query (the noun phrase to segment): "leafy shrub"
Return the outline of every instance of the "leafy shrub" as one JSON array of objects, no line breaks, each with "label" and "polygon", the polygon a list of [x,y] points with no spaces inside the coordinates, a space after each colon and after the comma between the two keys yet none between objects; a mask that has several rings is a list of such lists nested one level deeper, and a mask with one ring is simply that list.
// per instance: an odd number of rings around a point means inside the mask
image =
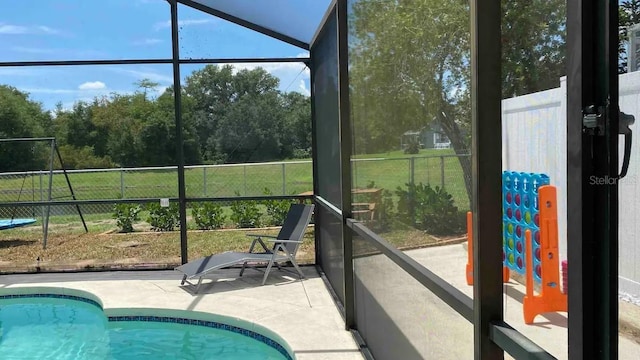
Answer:
[{"label": "leafy shrub", "polygon": [[459,211],[451,195],[443,189],[437,186],[433,189],[429,184],[425,185],[421,183],[417,185],[413,184],[406,184],[407,190],[397,187],[396,194],[399,198],[398,205],[398,211],[404,219],[408,221],[413,225],[433,235],[448,235],[457,234],[463,231],[465,224],[465,216],[464,212]]},{"label": "leafy shrub", "polygon": [[72,169],[106,168],[114,167],[113,161],[108,156],[101,157],[94,155],[94,148],[89,146],[79,147],[75,147],[71,145],[61,145],[59,149],[61,156],[64,160],[64,165],[67,170]]},{"label": "leafy shrub", "polygon": [[418,154],[420,149],[420,145],[418,141],[415,139],[411,139],[407,144],[407,145],[404,150],[404,153],[407,154]]},{"label": "leafy shrub", "polygon": [[221,228],[224,224],[225,218],[223,211],[222,206],[213,202],[207,202],[205,203],[194,203],[192,206],[192,216],[198,228],[202,230],[208,230]]},{"label": "leafy shrub", "polygon": [[[269,218],[269,225],[278,226],[282,226],[285,220],[289,210],[291,204],[295,203],[295,200],[281,200],[271,199],[269,200],[265,200],[262,202],[264,206],[265,204],[267,214]],[[269,188],[265,188],[263,192],[265,196],[266,195],[273,195]]]},{"label": "leafy shrub", "polygon": [[[376,209],[376,221],[372,224],[373,228],[377,231],[385,231],[390,229],[392,222],[394,207],[394,203],[392,198],[393,194],[388,190],[382,190],[381,197]],[[366,187],[369,188],[375,188],[376,186],[374,181],[370,181]]]},{"label": "leafy shrub", "polygon": [[161,207],[159,203],[154,202],[147,205],[146,209],[150,212],[147,221],[150,224],[153,231],[172,231],[179,226],[179,207],[178,203],[171,203],[169,207]]},{"label": "leafy shrub", "polygon": [[133,227],[133,223],[140,220],[139,215],[141,209],[139,205],[122,203],[114,206],[113,218],[116,219],[116,224],[120,230],[121,233],[128,233],[134,231]]},{"label": "leafy shrub", "polygon": [[[260,226],[260,221],[261,213],[258,207],[258,202],[253,200],[239,200],[233,202],[231,206],[232,213],[231,220],[235,223],[238,228],[255,228]],[[235,196],[241,196],[237,191]]]},{"label": "leafy shrub", "polygon": [[383,231],[390,229],[392,223],[394,204],[392,198],[392,193],[388,190],[383,190],[381,197],[381,201],[377,210],[377,215],[376,230]]},{"label": "leafy shrub", "polygon": [[292,157],[295,159],[306,159],[311,158],[311,148],[301,149],[297,149],[297,148],[293,150]]}]

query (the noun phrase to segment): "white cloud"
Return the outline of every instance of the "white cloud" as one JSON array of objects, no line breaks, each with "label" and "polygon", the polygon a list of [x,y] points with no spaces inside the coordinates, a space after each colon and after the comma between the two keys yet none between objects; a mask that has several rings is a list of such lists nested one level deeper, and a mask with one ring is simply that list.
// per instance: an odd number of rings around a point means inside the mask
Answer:
[{"label": "white cloud", "polygon": [[74,94],[78,92],[77,90],[67,89],[42,88],[25,88],[19,87],[20,90],[24,92],[36,94]]},{"label": "white cloud", "polygon": [[[304,81],[310,79],[310,70],[304,63],[292,62],[288,62],[286,63],[239,63],[231,64],[234,69],[234,73],[243,69],[252,70],[260,67],[272,75],[280,79],[280,89],[284,91],[297,91],[306,95],[310,95],[310,90],[306,88],[306,84]],[[293,83],[298,83],[299,87],[292,87]],[[296,79],[300,79],[299,83]]]},{"label": "white cloud", "polygon": [[36,29],[43,33],[55,35],[58,35],[62,33],[62,31],[50,27],[44,26],[36,26]]},{"label": "white cloud", "polygon": [[113,90],[105,88],[101,89],[73,89],[51,88],[46,88],[38,87],[34,88],[15,86],[21,91],[33,94],[56,95],[68,95],[72,97],[77,101],[80,99],[87,99],[91,100],[95,97],[107,96],[113,93],[122,94],[122,95],[133,94],[133,91],[121,89],[119,90]]},{"label": "white cloud", "polygon": [[23,26],[12,25],[6,24],[0,24],[0,34],[23,34],[28,33],[28,28]]},{"label": "white cloud", "polygon": [[95,90],[106,89],[106,84],[100,81],[96,81],[92,82],[86,82],[78,86],[79,91],[80,90]]},{"label": "white cloud", "polygon": [[158,44],[163,42],[163,40],[162,39],[152,38],[147,38],[145,39],[144,39],[136,41],[133,42],[134,45],[153,45]]},{"label": "white cloud", "polygon": [[30,26],[0,23],[0,35],[12,35],[35,34],[58,35],[62,35],[62,31],[47,26],[41,25],[28,25]]},{"label": "white cloud", "polygon": [[304,63],[290,62],[292,63],[239,63],[231,64],[236,72],[245,69],[252,70],[259,67],[264,69],[268,72],[276,76],[281,77],[277,74],[283,75],[287,75],[286,74],[295,76],[297,74],[301,72],[308,77],[310,76],[310,72]]},{"label": "white cloud", "polygon": [[[201,25],[212,23],[213,23],[214,19],[188,19],[184,20],[180,20],[178,21],[178,25],[182,27],[190,26]],[[171,20],[166,20],[168,21],[160,22],[154,25],[155,30],[159,30],[165,28],[170,28],[171,26]]]},{"label": "white cloud", "polygon": [[305,81],[301,79],[299,85],[298,91],[303,94],[307,96],[311,96],[310,91],[307,87]]}]

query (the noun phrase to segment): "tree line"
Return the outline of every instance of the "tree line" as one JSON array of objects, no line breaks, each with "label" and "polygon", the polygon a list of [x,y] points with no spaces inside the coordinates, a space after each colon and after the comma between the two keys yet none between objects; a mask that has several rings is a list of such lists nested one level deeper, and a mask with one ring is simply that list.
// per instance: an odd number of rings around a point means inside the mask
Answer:
[{"label": "tree line", "polygon": [[[349,77],[355,153],[379,153],[397,149],[400,137],[408,130],[419,130],[436,123],[450,140],[457,155],[470,153],[471,114],[470,83],[470,10],[468,1],[449,0],[394,1],[377,0],[358,0],[349,7]],[[273,160],[310,156],[310,98],[296,93],[277,92],[277,79],[260,69],[235,73],[228,67],[209,66],[190,75],[183,89],[184,147],[188,164]],[[59,138],[69,159],[78,154],[77,168],[111,164],[125,166],[164,165],[176,163],[174,140],[173,101],[171,88],[153,100],[146,93],[154,84],[141,82],[140,91],[132,95],[119,95],[76,104],[72,110],[58,109],[52,120],[33,103],[25,101],[26,95],[10,88],[0,88],[0,100],[24,104],[8,112],[0,102],[0,121],[18,121],[24,124],[8,135],[49,133]],[[566,2],[562,0],[504,0],[502,4],[502,95],[508,98],[558,87],[560,77],[566,75]],[[627,26],[639,22],[640,0],[623,0],[620,4],[621,31],[620,39],[625,40]],[[471,165],[469,157],[459,157],[468,191],[471,195]],[[620,72],[627,71],[623,45],[620,49]],[[10,156],[7,162],[0,158],[0,169],[17,165]],[[81,164],[79,159],[91,159],[89,164]],[[13,96],[12,100],[1,99],[7,93]],[[2,127],[0,137],[6,137],[6,130]]]},{"label": "tree line", "polygon": [[[409,130],[422,130],[436,123],[448,138],[457,154],[469,154],[471,142],[470,55],[470,6],[467,1],[449,0],[396,1],[374,0],[359,0],[350,7],[349,21],[350,45],[349,56],[352,115],[354,130],[354,148],[357,153],[373,153],[386,151],[396,145],[403,133]],[[558,87],[560,77],[566,75],[566,0],[503,0],[502,5],[502,76],[501,91],[504,99]],[[628,28],[640,22],[640,0],[621,0],[619,6],[620,26],[619,73],[627,72]],[[471,195],[471,166],[470,157],[458,157],[463,172],[468,194]]]},{"label": "tree line", "polygon": [[[235,71],[231,65],[219,66],[209,65],[190,74],[183,84],[182,111],[184,156],[186,165],[255,162],[310,157],[311,141],[311,117],[310,98],[299,93],[278,91],[280,80],[261,68]],[[176,136],[173,88],[167,88],[158,96],[151,96],[158,85],[145,78],[137,83],[137,90],[132,94],[113,94],[75,103],[71,109],[65,109],[59,103],[54,111],[47,111],[38,103],[30,99],[28,94],[9,86],[0,86],[0,138],[56,137],[66,169],[87,168],[159,166],[177,165]],[[45,143],[0,143],[0,171],[47,170],[50,148]]]},{"label": "tree line", "polygon": [[[376,153],[397,145],[402,134],[409,130],[421,130],[436,124],[449,139],[456,154],[469,154],[471,129],[470,64],[471,49],[470,26],[470,6],[467,1],[451,0],[394,1],[372,0],[359,0],[350,7],[350,48],[349,52],[352,116],[355,135],[354,144],[356,152]],[[502,80],[501,88],[503,99],[558,87],[560,77],[566,74],[566,6],[564,0],[502,0]],[[467,156],[458,156],[468,194],[471,195],[471,159]]]}]

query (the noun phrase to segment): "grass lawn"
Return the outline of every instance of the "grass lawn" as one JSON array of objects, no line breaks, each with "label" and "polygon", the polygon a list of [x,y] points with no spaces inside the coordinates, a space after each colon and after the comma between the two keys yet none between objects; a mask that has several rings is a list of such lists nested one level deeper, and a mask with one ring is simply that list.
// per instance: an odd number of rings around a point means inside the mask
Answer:
[{"label": "grass lawn", "polygon": [[[42,226],[29,226],[0,232],[0,272],[26,272],[35,271],[38,265],[42,271],[78,269],[82,270],[112,268],[173,268],[180,264],[180,236],[178,231],[170,232],[148,232],[149,225],[143,222],[135,224],[136,232],[127,234],[120,234],[115,231],[115,221],[102,219],[88,222],[89,233],[85,233],[79,223],[51,224],[46,250],[42,248]],[[246,233],[276,235],[279,228],[219,230],[210,231],[192,230],[188,231],[188,258],[192,259],[226,251],[247,251],[252,240]],[[433,237],[421,231],[404,226],[397,226],[393,229],[379,234],[399,248],[404,249],[435,245],[451,238],[441,239]],[[310,225],[296,257],[300,264],[313,264],[315,260],[314,227]]]},{"label": "grass lawn", "polygon": [[[244,196],[262,196],[266,187],[275,195],[291,195],[313,190],[312,163],[309,159],[278,163],[227,165],[189,168],[185,170],[186,193],[188,197],[233,197],[237,193]],[[413,178],[414,183],[429,183],[433,186],[444,186],[452,195],[459,208],[465,210],[469,206],[460,165],[452,150],[441,150],[425,149],[415,155],[406,155],[400,151],[378,154],[358,155],[353,165],[353,175],[354,187],[362,188],[374,181],[376,187],[394,191],[398,186],[403,187]],[[84,200],[96,199],[147,198],[178,197],[177,171],[173,169],[148,170],[113,169],[109,171],[70,172],[69,176],[76,198]],[[49,180],[47,172],[24,177],[13,175],[0,176],[0,202],[31,201],[47,200]],[[52,181],[52,199],[72,199],[63,174],[55,174]],[[6,209],[0,209],[0,218],[9,216]],[[338,179],[328,179],[337,183]]]},{"label": "grass lawn", "polygon": [[[98,268],[106,264],[124,266],[131,264],[172,268],[180,262],[179,232],[149,232],[150,226],[144,222],[148,215],[144,212],[140,214],[141,221],[136,226],[136,233],[117,235],[115,221],[112,217],[112,205],[83,205],[82,210],[90,232],[85,234],[73,207],[52,207],[47,250],[42,249],[41,208],[20,208],[21,213],[15,213],[9,208],[0,208],[0,218],[21,217],[35,217],[38,221],[37,225],[11,230],[0,231],[0,271],[36,269],[40,257],[40,268]],[[397,187],[402,187],[413,178],[414,183],[429,183],[433,186],[444,184],[460,210],[467,210],[469,206],[458,158],[446,156],[452,154],[452,150],[422,150],[420,154],[409,156],[399,151],[359,156],[353,164],[354,187],[363,188],[374,182],[376,187],[394,192]],[[246,164],[186,169],[187,197],[233,197],[237,191],[242,195],[263,195],[266,187],[275,195],[303,193],[312,189],[312,170],[310,161],[290,161],[276,164]],[[70,179],[77,199],[105,199],[177,197],[176,170],[125,170],[70,173]],[[243,230],[195,231],[195,222],[188,220],[189,259],[230,250],[246,251],[250,243]],[[46,174],[22,177],[0,175],[0,202],[26,201],[47,199],[48,178]],[[410,227],[394,225],[393,229],[377,233],[400,249],[431,245],[447,239],[438,239]],[[314,262],[313,231],[311,227],[298,256],[301,263]],[[53,199],[70,199],[70,194],[63,175],[54,175],[53,180]],[[231,227],[229,204],[223,204],[227,220],[225,226]],[[269,234],[276,234],[277,230],[254,230]],[[338,179],[324,179],[337,185]]]}]

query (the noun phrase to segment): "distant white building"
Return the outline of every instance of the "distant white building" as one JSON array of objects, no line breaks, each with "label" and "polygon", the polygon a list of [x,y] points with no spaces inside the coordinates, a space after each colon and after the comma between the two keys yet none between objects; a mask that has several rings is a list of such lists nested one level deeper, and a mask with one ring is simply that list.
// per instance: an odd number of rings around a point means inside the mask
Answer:
[{"label": "distant white building", "polygon": [[447,149],[451,148],[451,143],[448,137],[444,133],[441,127],[438,123],[434,122],[418,131],[411,130],[404,133],[401,138],[401,150],[404,150],[410,143],[415,142],[419,144],[419,148],[424,149]]}]

